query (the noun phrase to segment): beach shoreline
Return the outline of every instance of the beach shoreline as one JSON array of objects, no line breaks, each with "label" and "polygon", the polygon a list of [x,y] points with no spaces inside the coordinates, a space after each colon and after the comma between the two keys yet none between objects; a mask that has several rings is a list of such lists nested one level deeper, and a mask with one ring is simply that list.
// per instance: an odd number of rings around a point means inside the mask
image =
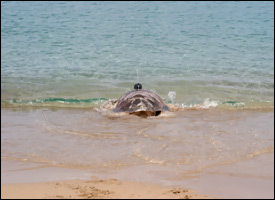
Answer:
[{"label": "beach shoreline", "polygon": [[[274,199],[274,2],[179,2],[108,2],[38,1],[34,2],[20,1],[1,1],[1,41],[1,115],[1,198],[118,198],[164,198],[168,199],[179,198]],[[137,95],[135,101],[125,103],[125,113],[118,109],[116,102],[125,94],[135,89],[137,83],[142,84],[142,90],[150,91],[158,95],[170,111],[161,112],[159,116],[141,117],[130,114],[142,107],[148,111],[160,110],[154,101],[144,101],[144,95]]]},{"label": "beach shoreline", "polygon": [[143,199],[214,199],[206,195],[199,194],[193,190],[180,187],[170,187],[157,184],[153,184],[145,182],[123,181],[115,179],[99,179],[94,177],[90,180],[72,180],[30,183],[23,183],[1,184],[1,199],[49,199],[119,199],[136,199],[134,198]]},{"label": "beach shoreline", "polygon": [[[274,198],[274,112],[254,110],[229,111],[220,109],[204,110],[187,110],[183,112],[175,112],[175,117],[170,117],[142,119],[133,117],[112,119],[94,112],[77,109],[63,109],[53,110],[44,108],[30,111],[17,109],[2,109],[1,140],[2,145],[1,164],[1,175],[2,198],[82,198],[80,191],[72,190],[73,186],[80,185],[81,191],[91,189],[90,196],[95,199],[94,189],[99,198],[200,198],[182,191],[191,189],[208,197],[240,199],[238,198]],[[159,191],[155,191],[154,186],[163,185]],[[119,192],[130,190],[130,195]],[[98,194],[99,190],[103,190],[106,195]],[[39,190],[48,192],[35,194]],[[60,180],[68,180],[62,185]],[[149,187],[151,192],[144,193]],[[89,181],[92,177],[99,177],[93,180]],[[76,180],[75,184],[70,182],[70,180]],[[134,190],[127,188],[130,184]],[[140,185],[148,185],[142,189]],[[181,187],[180,192],[174,190]],[[107,190],[113,192],[111,195]]]}]

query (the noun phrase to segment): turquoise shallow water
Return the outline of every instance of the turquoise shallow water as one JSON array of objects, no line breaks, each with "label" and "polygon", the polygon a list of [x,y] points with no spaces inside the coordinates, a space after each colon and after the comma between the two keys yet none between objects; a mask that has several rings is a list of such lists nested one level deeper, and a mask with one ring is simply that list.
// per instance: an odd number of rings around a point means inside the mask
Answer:
[{"label": "turquoise shallow water", "polygon": [[[155,91],[168,102],[172,100],[177,103],[186,105],[201,104],[207,100],[223,105],[227,102],[232,102],[261,107],[274,105],[274,2],[1,2],[1,82],[2,106],[18,105],[19,102],[43,103],[45,99],[67,99],[68,105],[74,105],[75,101],[80,101],[86,106],[95,99],[109,99],[118,98],[126,91],[130,90],[137,81],[137,68],[139,72],[139,79],[144,88]],[[170,91],[176,92],[176,97],[171,100],[168,95]]]},{"label": "turquoise shallow water", "polygon": [[[49,181],[59,179],[78,179],[84,177],[88,179],[92,176],[159,183],[177,186],[186,186],[208,195],[223,198],[274,198],[274,2],[55,2],[2,2],[1,7],[1,173],[1,183],[40,181]],[[121,115],[110,110],[110,100],[117,99],[127,91],[131,90],[138,79],[145,89],[156,91],[166,102],[180,108],[175,112],[166,112],[157,117],[140,118],[132,115]]]}]

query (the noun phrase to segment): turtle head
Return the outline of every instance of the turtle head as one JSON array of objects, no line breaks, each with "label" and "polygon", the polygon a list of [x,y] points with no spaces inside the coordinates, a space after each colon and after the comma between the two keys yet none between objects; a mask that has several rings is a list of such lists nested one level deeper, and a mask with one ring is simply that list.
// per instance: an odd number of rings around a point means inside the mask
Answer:
[{"label": "turtle head", "polygon": [[137,90],[141,90],[142,89],[142,85],[139,83],[138,83],[134,85],[134,89]]}]

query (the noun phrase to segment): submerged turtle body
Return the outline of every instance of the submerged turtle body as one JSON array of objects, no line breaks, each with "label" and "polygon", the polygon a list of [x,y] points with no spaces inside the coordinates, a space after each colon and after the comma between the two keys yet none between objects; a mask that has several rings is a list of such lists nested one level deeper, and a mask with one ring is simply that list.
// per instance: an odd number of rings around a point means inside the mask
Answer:
[{"label": "submerged turtle body", "polygon": [[151,91],[139,89],[137,91],[137,89],[129,92],[125,94],[117,100],[114,111],[117,112],[125,112],[130,114],[134,114],[140,116],[156,116],[160,114],[161,112],[165,111],[169,111],[169,109],[158,95]]}]

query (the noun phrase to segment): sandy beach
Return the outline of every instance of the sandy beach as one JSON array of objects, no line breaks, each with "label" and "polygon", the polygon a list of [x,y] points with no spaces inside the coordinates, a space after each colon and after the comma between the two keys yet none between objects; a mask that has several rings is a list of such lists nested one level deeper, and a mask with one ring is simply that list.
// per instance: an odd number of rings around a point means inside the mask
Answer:
[{"label": "sandy beach", "polygon": [[[145,199],[159,198],[172,199],[197,199],[206,198],[229,199],[274,199],[274,2],[196,1],[123,2],[89,1],[1,1],[1,111],[1,198],[38,199],[84,198]],[[158,116],[142,117],[131,114],[140,111],[147,113],[153,112]],[[143,87],[134,87],[138,82]]]},{"label": "sandy beach", "polygon": [[104,180],[95,178],[91,180],[72,180],[49,182],[31,183],[9,184],[5,184],[1,185],[1,199],[138,199],[207,199],[212,199],[211,197],[204,195],[197,194],[195,191],[183,188],[171,187],[140,182],[136,182],[120,181],[116,179],[106,179]]},{"label": "sandy beach", "polygon": [[[1,140],[2,144],[1,171],[1,198],[146,198],[232,198],[237,199],[270,198],[274,198],[274,135],[273,126],[274,112],[247,111],[239,112],[219,110],[192,110],[178,113],[174,118],[143,119],[131,117],[114,120],[98,115],[94,112],[72,109],[61,109],[52,111],[44,109],[38,109],[34,111],[18,112],[2,109]],[[11,157],[4,152],[18,152],[18,156]],[[95,134],[103,125],[106,131],[101,134]],[[24,159],[19,157],[26,150]],[[119,133],[113,132],[114,126]]]}]

